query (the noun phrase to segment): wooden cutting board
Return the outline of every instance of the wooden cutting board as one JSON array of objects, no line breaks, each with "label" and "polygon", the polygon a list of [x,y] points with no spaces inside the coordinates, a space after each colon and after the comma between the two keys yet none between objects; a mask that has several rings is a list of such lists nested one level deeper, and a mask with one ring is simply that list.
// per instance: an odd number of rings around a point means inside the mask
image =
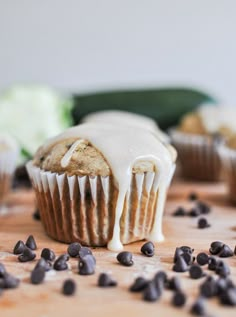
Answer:
[{"label": "wooden cutting board", "polygon": [[[236,243],[236,209],[227,202],[225,185],[221,184],[216,185],[188,183],[178,180],[173,183],[169,192],[164,221],[164,233],[166,238],[164,242],[156,245],[156,255],[152,258],[146,258],[139,253],[142,242],[129,245],[124,248],[134,253],[134,267],[121,267],[116,260],[116,253],[108,251],[104,248],[93,250],[97,261],[96,275],[90,276],[78,276],[77,271],[77,259],[70,259],[71,270],[64,272],[48,272],[45,282],[41,285],[31,285],[29,281],[30,272],[34,266],[36,261],[28,263],[19,263],[16,256],[12,255],[12,250],[17,240],[26,240],[29,234],[33,234],[38,244],[37,259],[43,247],[52,248],[58,255],[66,252],[67,245],[56,242],[47,237],[40,222],[33,220],[32,215],[34,208],[34,195],[32,191],[19,191],[11,194],[9,198],[7,214],[3,210],[0,219],[0,262],[4,263],[9,272],[20,277],[21,283],[18,289],[5,291],[0,298],[0,316],[9,317],[22,316],[27,317],[38,316],[43,317],[54,316],[63,317],[67,315],[84,316],[96,316],[100,317],[109,316],[126,316],[130,317],[155,316],[189,316],[189,308],[198,294],[198,286],[204,279],[192,280],[188,277],[188,273],[173,273],[172,268],[172,260],[176,246],[189,245],[195,249],[195,255],[200,251],[208,251],[210,243],[214,240],[222,240],[233,248]],[[173,308],[170,304],[172,295],[171,291],[165,291],[161,299],[154,303],[147,303],[141,300],[141,295],[130,293],[128,288],[136,277],[142,275],[150,278],[160,269],[168,270],[169,276],[179,275],[182,279],[183,290],[189,295],[186,307],[182,309]],[[177,206],[182,205],[190,207],[186,197],[191,191],[197,192],[201,199],[209,203],[212,207],[212,212],[207,217],[212,227],[201,230],[197,228],[197,219],[188,217],[175,218],[171,214]],[[216,298],[207,302],[207,308],[210,316],[236,316],[235,308],[220,307]],[[99,272],[109,272],[118,282],[118,287],[110,289],[100,289],[96,285]],[[76,295],[72,297],[66,297],[61,294],[61,288],[64,280],[71,277],[76,280],[78,288]],[[232,278],[236,283],[236,255],[232,258],[224,260],[231,265]]]}]

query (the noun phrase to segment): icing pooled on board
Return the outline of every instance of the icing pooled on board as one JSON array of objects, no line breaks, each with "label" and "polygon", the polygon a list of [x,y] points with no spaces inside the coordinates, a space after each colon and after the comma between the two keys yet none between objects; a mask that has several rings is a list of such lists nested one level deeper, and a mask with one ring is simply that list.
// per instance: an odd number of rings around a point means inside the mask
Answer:
[{"label": "icing pooled on board", "polygon": [[61,164],[64,168],[69,162],[78,145],[84,140],[88,141],[98,150],[103,154],[111,169],[118,186],[118,195],[115,213],[115,219],[112,238],[108,243],[108,249],[116,251],[122,250],[123,246],[120,240],[120,221],[126,194],[130,187],[132,178],[132,169],[135,163],[146,160],[150,161],[155,165],[156,177],[153,185],[159,195],[155,217],[153,227],[149,237],[154,241],[162,240],[161,223],[165,200],[166,191],[173,173],[173,162],[169,151],[166,147],[156,136],[145,129],[141,129],[127,126],[110,125],[94,123],[86,123],[81,125],[70,128],[63,133],[47,141],[43,148],[46,150],[56,143],[69,138],[79,138],[72,145],[61,161]]}]

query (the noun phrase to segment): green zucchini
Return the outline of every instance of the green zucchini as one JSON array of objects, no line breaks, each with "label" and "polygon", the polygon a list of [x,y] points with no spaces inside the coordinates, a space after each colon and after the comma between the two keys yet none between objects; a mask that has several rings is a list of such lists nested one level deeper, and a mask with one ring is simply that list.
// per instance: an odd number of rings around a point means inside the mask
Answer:
[{"label": "green zucchini", "polygon": [[78,124],[84,116],[92,112],[103,110],[114,109],[133,112],[148,116],[154,119],[162,129],[167,129],[168,127],[176,125],[180,118],[187,112],[192,111],[202,103],[216,103],[214,98],[203,92],[194,89],[186,88],[158,88],[156,89],[147,89],[135,90],[115,91],[101,92],[85,94],[78,94],[74,95],[74,107],[72,111],[73,120],[75,124]]}]

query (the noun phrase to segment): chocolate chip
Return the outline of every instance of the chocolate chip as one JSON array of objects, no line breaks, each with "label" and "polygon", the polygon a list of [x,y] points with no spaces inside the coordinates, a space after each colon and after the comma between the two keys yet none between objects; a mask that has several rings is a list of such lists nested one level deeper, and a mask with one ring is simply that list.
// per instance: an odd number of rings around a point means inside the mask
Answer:
[{"label": "chocolate chip", "polygon": [[21,281],[17,278],[16,278],[10,274],[8,273],[6,273],[0,280],[0,289],[12,289],[17,288],[20,282]]},{"label": "chocolate chip", "polygon": [[209,251],[212,255],[217,255],[221,250],[224,244],[220,241],[215,241],[213,243],[212,241]]},{"label": "chocolate chip", "polygon": [[172,277],[172,278],[168,280],[167,284],[167,288],[170,290],[179,291],[181,290],[181,284],[180,279],[176,276]]},{"label": "chocolate chip", "polygon": [[198,208],[194,208],[190,209],[190,211],[188,213],[189,216],[192,217],[197,217],[201,214]]},{"label": "chocolate chip", "polygon": [[160,297],[161,294],[160,293],[153,282],[149,282],[146,288],[144,289],[143,294],[143,299],[146,301],[152,302],[157,301]]},{"label": "chocolate chip", "polygon": [[210,224],[209,224],[207,219],[202,217],[200,219],[199,217],[198,224],[198,228],[200,229],[204,229],[210,227]]},{"label": "chocolate chip", "polygon": [[198,254],[196,258],[197,263],[200,265],[204,265],[208,264],[209,260],[209,257],[206,253],[202,252]]},{"label": "chocolate chip", "polygon": [[216,295],[217,293],[217,286],[216,282],[212,276],[208,276],[205,281],[200,285],[200,293],[203,297],[210,298]]},{"label": "chocolate chip", "polygon": [[200,213],[202,214],[206,214],[210,213],[211,209],[209,205],[203,202],[199,201],[198,201],[196,206]]},{"label": "chocolate chip", "polygon": [[117,256],[117,259],[119,263],[125,266],[132,266],[134,264],[133,260],[133,256],[131,252],[123,251],[124,252],[120,252]]},{"label": "chocolate chip", "polygon": [[14,248],[13,252],[15,255],[22,254],[24,250],[25,246],[24,242],[20,240],[16,243],[16,244]]},{"label": "chocolate chip", "polygon": [[185,261],[187,265],[188,265],[192,264],[194,259],[190,253],[185,252],[185,254],[184,252],[181,256]]},{"label": "chocolate chip", "polygon": [[37,208],[33,214],[33,219],[37,221],[40,221],[41,219],[40,213],[38,209]]},{"label": "chocolate chip", "polygon": [[218,261],[217,263],[216,270],[215,272],[222,277],[227,277],[230,273],[230,269],[228,265],[223,261]]},{"label": "chocolate chip", "polygon": [[64,281],[62,289],[62,293],[67,296],[71,296],[75,294],[76,290],[76,285],[75,281],[71,279],[68,279]]},{"label": "chocolate chip", "polygon": [[236,256],[236,245],[234,249],[234,253]]},{"label": "chocolate chip", "polygon": [[203,298],[199,298],[192,306],[190,311],[191,313],[192,314],[198,316],[204,316],[206,311],[205,310],[205,302],[204,304]]},{"label": "chocolate chip", "polygon": [[25,247],[22,254],[20,255],[19,255],[18,259],[20,262],[24,262],[33,261],[35,259],[36,255],[32,250],[27,247]]},{"label": "chocolate chip", "polygon": [[180,249],[185,253],[187,253],[192,254],[194,251],[195,250],[188,246],[181,246]]},{"label": "chocolate chip", "polygon": [[1,262],[0,264],[0,278],[3,278],[7,273],[5,267]]},{"label": "chocolate chip", "polygon": [[68,264],[66,263],[68,260],[68,256],[69,258],[68,254],[64,254],[60,256],[59,256],[54,263],[53,268],[58,271],[60,271],[67,270],[68,268]]},{"label": "chocolate chip", "polygon": [[[79,251],[80,251],[82,246],[81,245],[80,243],[76,242],[72,243],[68,246],[67,253],[68,251],[68,253],[71,257],[75,257],[79,256]],[[91,251],[90,255],[92,253]]]},{"label": "chocolate chip", "polygon": [[160,271],[156,273],[153,279],[153,281],[157,288],[161,289],[164,288],[164,287],[167,283],[168,282],[168,278],[166,272],[162,271]]},{"label": "chocolate chip", "polygon": [[134,282],[130,287],[130,291],[133,292],[138,292],[142,291],[148,286],[149,282],[149,281],[142,277],[137,277],[139,278],[136,278]]},{"label": "chocolate chip", "polygon": [[202,277],[203,276],[203,272],[201,267],[199,265],[195,264],[194,264],[190,267],[189,271],[190,277],[193,279],[198,279]]},{"label": "chocolate chip", "polygon": [[39,268],[39,267],[44,269],[45,273],[46,272],[52,269],[52,265],[50,261],[48,261],[43,258],[41,258],[37,263],[35,267],[35,270]]},{"label": "chocolate chip", "polygon": [[79,254],[78,254],[80,258],[82,258],[87,255],[92,255],[92,253],[91,249],[90,249],[87,247],[81,247],[79,251]]},{"label": "chocolate chip", "polygon": [[236,306],[236,288],[230,288],[225,291],[225,292],[220,295],[220,298],[221,304],[229,306]]},{"label": "chocolate chip", "polygon": [[31,283],[37,285],[42,283],[45,277],[45,272],[44,268],[39,266],[40,267],[35,268],[31,273],[31,278],[30,276]]},{"label": "chocolate chip", "polygon": [[190,201],[194,201],[198,199],[198,197],[197,193],[193,192],[191,192],[188,197],[188,198]]},{"label": "chocolate chip", "polygon": [[220,295],[226,292],[226,290],[231,288],[235,288],[235,286],[232,280],[228,278],[220,277],[216,282],[217,290],[217,294]]},{"label": "chocolate chip", "polygon": [[232,257],[234,253],[233,252],[232,250],[228,245],[224,244],[219,253],[218,256],[222,258]]},{"label": "chocolate chip", "polygon": [[32,250],[36,250],[37,248],[37,246],[34,238],[33,235],[30,235],[27,240],[25,244],[26,246]]},{"label": "chocolate chip", "polygon": [[209,257],[208,268],[210,270],[215,271],[217,266],[217,259],[214,257]]},{"label": "chocolate chip", "polygon": [[93,255],[89,254],[81,258],[80,258],[78,267],[79,269],[79,274],[82,275],[91,275],[95,273],[95,264]]},{"label": "chocolate chip", "polygon": [[56,256],[55,255],[55,254],[52,250],[48,248],[44,248],[41,253],[41,257],[48,261],[54,261]]},{"label": "chocolate chip", "polygon": [[99,275],[98,282],[98,286],[101,287],[112,287],[117,286],[117,282],[112,279],[111,278],[108,274],[104,273],[102,273]]},{"label": "chocolate chip", "polygon": [[148,257],[150,257],[154,256],[155,248],[154,244],[153,243],[149,241],[150,242],[146,242],[141,248],[141,252]]},{"label": "chocolate chip", "polygon": [[179,291],[175,292],[172,298],[172,304],[176,307],[183,307],[185,305],[186,301],[186,295],[182,292]]},{"label": "chocolate chip", "polygon": [[186,272],[188,270],[188,266],[186,262],[182,256],[178,256],[175,263],[173,267],[173,271],[178,272]]},{"label": "chocolate chip", "polygon": [[178,207],[173,213],[172,215],[176,217],[177,217],[181,216],[179,217],[184,216],[186,215],[186,210],[182,207]]}]

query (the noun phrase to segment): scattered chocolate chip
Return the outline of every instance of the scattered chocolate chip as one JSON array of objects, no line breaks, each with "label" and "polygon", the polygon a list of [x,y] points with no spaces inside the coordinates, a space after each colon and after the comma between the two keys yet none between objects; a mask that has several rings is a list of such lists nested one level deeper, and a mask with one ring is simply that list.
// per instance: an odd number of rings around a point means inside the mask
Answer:
[{"label": "scattered chocolate chip", "polygon": [[79,258],[82,258],[87,255],[92,255],[92,253],[91,249],[90,249],[87,247],[81,247],[79,251]]},{"label": "scattered chocolate chip", "polygon": [[33,219],[37,221],[40,221],[41,219],[40,213],[38,209],[37,208],[33,214]]},{"label": "scattered chocolate chip", "polygon": [[185,261],[187,265],[191,265],[193,262],[195,258],[193,258],[191,254],[186,252],[181,255],[181,256]]},{"label": "scattered chocolate chip", "polygon": [[203,298],[199,298],[192,306],[190,311],[191,313],[192,314],[198,316],[204,316],[206,311],[205,310],[205,304]]},{"label": "scattered chocolate chip", "polygon": [[211,256],[210,258],[209,256],[208,269],[214,271],[215,271],[217,266],[217,262],[218,262],[216,258]]},{"label": "scattered chocolate chip", "polygon": [[189,271],[190,277],[193,279],[198,279],[202,277],[203,277],[203,272],[201,267],[197,264],[193,264],[190,268]]},{"label": "scattered chocolate chip", "polygon": [[146,301],[153,302],[157,301],[160,297],[161,294],[160,293],[153,282],[149,282],[146,288],[144,289],[143,294],[143,299]]},{"label": "scattered chocolate chip", "polygon": [[0,278],[2,278],[7,274],[5,266],[1,263],[0,264]]},{"label": "scattered chocolate chip", "polygon": [[18,166],[15,171],[13,181],[13,188],[25,187],[26,188],[31,188],[31,182],[28,175],[25,164]]},{"label": "scattered chocolate chip", "polygon": [[186,301],[186,296],[183,292],[179,291],[176,291],[178,292],[175,292],[172,298],[172,304],[176,307],[183,307],[185,305]]},{"label": "scattered chocolate chip", "polygon": [[41,258],[37,263],[35,267],[35,270],[39,268],[39,267],[44,269],[45,273],[46,272],[52,269],[52,265],[50,261],[48,261],[43,258]]},{"label": "scattered chocolate chip", "polygon": [[91,275],[95,273],[95,264],[93,255],[89,254],[81,258],[80,258],[78,267],[80,276],[81,275]]},{"label": "scattered chocolate chip", "polygon": [[200,285],[200,292],[201,296],[205,297],[206,298],[210,298],[216,295],[217,291],[217,286],[216,282],[212,276],[208,276],[205,281]]},{"label": "scattered chocolate chip", "polygon": [[173,261],[175,264],[178,258],[179,257],[183,255],[184,253],[182,249],[177,247],[175,250],[174,259],[173,257]]},{"label": "scattered chocolate chip", "polygon": [[236,288],[230,288],[225,291],[225,292],[220,295],[220,298],[221,304],[229,306],[236,306]]},{"label": "scattered chocolate chip", "polygon": [[178,256],[180,257],[177,257],[177,259],[173,267],[173,271],[178,272],[186,272],[188,270],[188,266],[183,257],[182,256]]},{"label": "scattered chocolate chip", "polygon": [[132,266],[134,264],[133,260],[133,256],[131,252],[123,251],[124,252],[120,252],[117,256],[117,259],[119,263],[125,266]]},{"label": "scattered chocolate chip", "polygon": [[44,268],[39,266],[40,267],[35,268],[31,273],[31,278],[30,276],[31,283],[36,285],[41,284],[44,280],[45,276],[45,272]]},{"label": "scattered chocolate chip", "polygon": [[27,247],[25,247],[22,254],[20,255],[19,255],[18,259],[20,262],[24,262],[33,261],[35,259],[36,255],[32,250]]},{"label": "scattered chocolate chip", "polygon": [[[67,253],[68,251],[68,253],[71,257],[75,257],[79,256],[79,251],[80,251],[82,246],[81,245],[80,243],[76,242],[72,243],[68,246]],[[92,253],[91,251],[90,255]]]},{"label": "scattered chocolate chip", "polygon": [[197,263],[202,266],[208,264],[209,260],[209,257],[206,253],[202,252],[198,254],[196,258]]},{"label": "scattered chocolate chip", "polygon": [[193,208],[189,210],[188,215],[191,217],[197,217],[201,214],[198,208]]},{"label": "scattered chocolate chip", "polygon": [[8,273],[6,273],[0,280],[0,289],[12,289],[17,288],[20,282],[21,281],[17,278],[16,278],[10,274]]},{"label": "scattered chocolate chip", "polygon": [[55,254],[52,250],[48,248],[44,248],[41,253],[41,258],[43,258],[48,261],[54,261],[56,256],[55,255]]},{"label": "scattered chocolate chip", "polygon": [[230,273],[230,269],[228,265],[223,261],[218,261],[217,263],[216,270],[215,272],[222,277],[227,277]]},{"label": "scattered chocolate chip", "polygon": [[113,287],[117,286],[117,282],[112,279],[111,278],[108,274],[104,273],[102,273],[99,275],[98,282],[98,286],[101,287]]},{"label": "scattered chocolate chip", "polygon": [[232,257],[234,253],[233,252],[232,250],[228,245],[224,244],[219,253],[218,256],[222,258]]},{"label": "scattered chocolate chip", "polygon": [[71,296],[75,294],[76,290],[76,285],[75,281],[71,279],[68,279],[64,281],[62,289],[62,293],[67,296]]},{"label": "scattered chocolate chip", "polygon": [[195,250],[188,246],[181,246],[180,249],[185,253],[187,253],[192,254],[194,251]]},{"label": "scattered chocolate chip", "polygon": [[68,256],[69,258],[68,254],[64,254],[60,256],[59,256],[54,263],[53,268],[58,271],[60,271],[67,270],[68,268],[68,264],[66,263],[68,260]]},{"label": "scattered chocolate chip", "polygon": [[207,219],[203,217],[202,217],[198,219],[198,228],[200,229],[204,229],[210,227],[210,224],[209,224]]},{"label": "scattered chocolate chip", "polygon": [[20,240],[16,243],[16,244],[14,248],[13,253],[16,255],[22,254],[24,250],[25,246],[24,242]]},{"label": "scattered chocolate chip", "polygon": [[215,241],[213,243],[212,241],[209,251],[212,255],[217,255],[221,250],[224,244],[220,241]]},{"label": "scattered chocolate chip", "polygon": [[37,246],[34,238],[33,235],[30,235],[27,240],[25,244],[26,246],[32,250],[36,250],[37,248]]},{"label": "scattered chocolate chip", "polygon": [[148,286],[149,282],[149,281],[142,277],[137,277],[139,278],[136,278],[134,282],[130,287],[130,291],[133,292],[138,292],[142,291]]},{"label": "scattered chocolate chip", "polygon": [[232,280],[228,278],[222,277],[220,277],[216,282],[217,290],[217,294],[220,295],[226,292],[226,290],[231,288],[235,288],[235,286]]},{"label": "scattered chocolate chip", "polygon": [[192,201],[198,200],[198,196],[197,193],[193,192],[191,192],[188,197],[189,200]]},{"label": "scattered chocolate chip", "polygon": [[172,215],[176,217],[183,216],[187,215],[186,214],[186,210],[182,207],[178,207],[173,213]]},{"label": "scattered chocolate chip", "polygon": [[153,243],[149,241],[150,242],[146,242],[141,248],[141,252],[148,257],[150,257],[154,256],[155,248],[154,244]]},{"label": "scattered chocolate chip", "polygon": [[236,245],[234,249],[234,253],[236,256]]},{"label": "scattered chocolate chip", "polygon": [[166,284],[167,284],[168,280],[168,278],[166,272],[162,271],[158,271],[155,275],[153,279],[153,281],[157,288],[162,289],[163,289]]},{"label": "scattered chocolate chip", "polygon": [[179,277],[175,276],[171,278],[170,278],[167,283],[167,288],[170,290],[176,291],[180,291],[181,289],[181,283]]},{"label": "scattered chocolate chip", "polygon": [[198,210],[199,210],[201,214],[206,214],[210,213],[211,209],[209,205],[203,202],[199,201],[198,201],[196,206]]}]

